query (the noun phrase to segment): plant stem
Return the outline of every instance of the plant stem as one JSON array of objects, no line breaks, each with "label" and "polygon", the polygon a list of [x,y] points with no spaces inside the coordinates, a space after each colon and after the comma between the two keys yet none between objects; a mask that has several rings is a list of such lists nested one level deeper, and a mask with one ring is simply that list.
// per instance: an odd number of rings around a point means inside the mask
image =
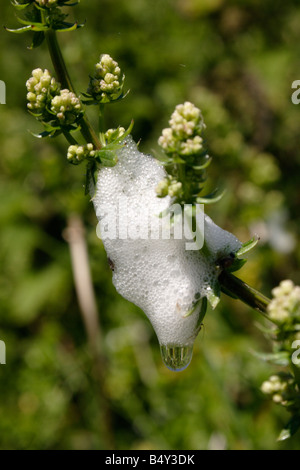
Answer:
[{"label": "plant stem", "polygon": [[98,118],[99,124],[99,132],[104,132],[104,106],[103,104],[99,104],[99,120]]},{"label": "plant stem", "polygon": [[93,363],[93,375],[97,385],[97,397],[102,416],[100,426],[107,449],[114,449],[114,438],[111,415],[110,400],[105,387],[106,370],[107,362],[104,350],[103,338],[95,295],[92,282],[87,246],[84,231],[84,226],[80,215],[73,215],[69,218],[67,227],[64,232],[64,237],[69,244],[75,287],[82,317],[86,332],[89,346]]},{"label": "plant stem", "polygon": [[223,270],[219,277],[219,282],[229,293],[238,298],[243,302],[258,311],[263,315],[270,321],[277,323],[273,320],[271,320],[267,314],[267,307],[270,302],[270,300],[258,291],[248,285],[240,279],[225,270]]},{"label": "plant stem", "polygon": [[73,137],[68,131],[63,131],[63,134],[70,145],[76,145],[78,144],[76,140]]},{"label": "plant stem", "polygon": [[[58,80],[61,84],[63,88],[66,88],[76,94],[75,90],[73,86],[59,45],[57,39],[56,32],[53,30],[49,30],[45,32],[45,34],[47,43],[50,55]],[[101,149],[101,144],[94,130],[88,120],[85,114],[79,122],[80,126],[80,131],[82,135],[85,139],[87,143],[92,143],[97,149]]]},{"label": "plant stem", "polygon": [[66,88],[74,92],[74,88],[71,81],[64,59],[62,55],[60,47],[57,40],[56,32],[51,29],[45,32],[47,44],[52,62],[57,76],[58,81],[61,83],[62,88]]}]

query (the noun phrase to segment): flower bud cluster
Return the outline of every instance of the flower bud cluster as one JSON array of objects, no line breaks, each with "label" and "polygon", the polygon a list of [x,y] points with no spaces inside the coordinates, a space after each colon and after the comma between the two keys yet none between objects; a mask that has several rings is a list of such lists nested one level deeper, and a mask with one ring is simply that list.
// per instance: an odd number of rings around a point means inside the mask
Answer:
[{"label": "flower bud cluster", "polygon": [[272,375],[267,381],[263,382],[261,387],[261,391],[266,394],[271,396],[274,402],[280,404],[284,406],[288,406],[290,404],[297,394],[296,386],[294,379],[291,375],[287,374],[283,374],[279,375]]},{"label": "flower bud cluster", "polygon": [[108,54],[104,54],[100,56],[100,61],[95,66],[94,74],[91,78],[87,92],[89,94],[99,103],[107,103],[118,99],[122,94],[122,92],[125,76],[122,72],[117,62]]},{"label": "flower bud cluster", "polygon": [[116,141],[121,138],[124,134],[125,132],[125,128],[121,127],[116,128],[118,129],[114,129],[112,128],[107,130],[104,135],[105,139],[105,143],[108,144],[112,142]]},{"label": "flower bud cluster", "polygon": [[79,98],[72,92],[67,89],[60,90],[60,94],[54,97],[51,102],[51,109],[52,113],[56,115],[60,123],[60,124],[67,125],[73,124],[83,112],[82,104]]},{"label": "flower bud cluster", "polygon": [[35,0],[38,5],[42,7],[51,7],[55,6],[58,2],[58,0]]},{"label": "flower bud cluster", "polygon": [[168,195],[171,197],[180,197],[182,190],[182,183],[178,181],[174,178],[170,176],[169,176],[160,181],[156,187],[155,190],[158,197],[164,197]]},{"label": "flower bud cluster", "polygon": [[27,106],[29,110],[36,114],[44,115],[47,114],[47,108],[51,102],[52,98],[56,96],[60,91],[60,84],[56,81],[54,77],[51,77],[50,73],[47,69],[43,70],[39,68],[32,71],[32,77],[27,80],[26,85],[28,91],[27,96],[28,103]]},{"label": "flower bud cluster", "polygon": [[280,323],[293,323],[300,322],[300,287],[295,285],[291,280],[285,280],[280,283],[280,285],[272,290],[273,298],[268,306],[267,310],[269,315],[271,319],[276,321]]},{"label": "flower bud cluster", "polygon": [[96,151],[95,151],[92,143],[89,143],[85,145],[73,145],[69,146],[67,154],[67,158],[70,163],[74,164],[78,164],[84,160],[84,159],[95,156]]},{"label": "flower bud cluster", "polygon": [[27,80],[26,84],[28,92],[27,97],[28,102],[27,107],[40,120],[44,122],[57,121],[54,125],[68,126],[76,122],[83,112],[83,108],[80,99],[72,92],[67,89],[60,90],[60,85],[50,73],[47,69],[43,70],[39,68],[32,71],[32,77]]},{"label": "flower bud cluster", "polygon": [[159,144],[168,155],[171,155],[175,153],[182,156],[188,156],[198,154],[203,150],[203,140],[201,136],[201,133],[205,126],[203,120],[201,112],[196,106],[189,102],[184,102],[186,103],[177,105],[169,121],[170,127],[163,130],[161,136],[158,141]]},{"label": "flower bud cluster", "polygon": [[175,197],[177,202],[181,204],[198,202],[203,203],[213,201],[213,196],[209,194],[209,198],[199,196],[204,186],[206,178],[206,169],[209,165],[211,160],[204,150],[203,143],[203,139],[201,135],[205,127],[200,109],[190,102],[187,101],[182,104],[177,105],[169,121],[170,127],[164,129],[158,141],[165,153],[164,163],[169,177],[159,184],[156,190],[159,197],[163,197],[168,194],[171,197]]}]

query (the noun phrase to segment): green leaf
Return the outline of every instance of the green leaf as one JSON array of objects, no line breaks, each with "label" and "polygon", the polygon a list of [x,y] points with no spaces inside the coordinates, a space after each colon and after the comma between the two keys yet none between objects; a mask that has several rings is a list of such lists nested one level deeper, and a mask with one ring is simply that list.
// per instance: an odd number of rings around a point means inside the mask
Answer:
[{"label": "green leaf", "polygon": [[188,310],[188,312],[182,317],[186,318],[193,314],[198,306],[199,306],[199,303],[202,302],[202,299],[197,299],[199,300],[194,301],[192,306],[190,310]]},{"label": "green leaf", "polygon": [[132,119],[129,126],[123,135],[122,134],[121,140],[124,140],[131,132],[134,125],[134,120]]},{"label": "green leaf", "polygon": [[24,19],[18,17],[18,19],[17,17],[19,23],[26,25],[34,26],[36,27],[40,27],[44,29],[48,29],[48,26],[47,26],[40,22],[34,22],[26,20],[22,20]]},{"label": "green leaf", "polygon": [[5,29],[6,31],[18,34],[21,34],[26,32],[32,30],[31,26],[25,26],[25,27],[14,29],[10,29],[5,27]]},{"label": "green leaf", "polygon": [[235,258],[231,266],[225,270],[229,271],[227,272],[233,272],[237,271],[242,268],[247,261],[246,259],[239,259]]},{"label": "green leaf", "polygon": [[61,24],[57,29],[54,25],[53,29],[54,29],[58,32],[66,32],[73,31],[80,28],[84,26],[84,24],[78,24],[77,22],[73,24],[69,23],[63,23],[64,25],[64,27],[61,27]]},{"label": "green leaf", "polygon": [[249,240],[250,241],[244,243],[240,249],[236,252],[236,256],[240,256],[246,253],[255,247],[258,242],[258,238],[254,237],[253,238]]},{"label": "green leaf", "polygon": [[207,299],[205,296],[202,300],[202,304],[201,307],[197,324],[197,326],[198,328],[201,324],[203,320],[207,310]]},{"label": "green leaf", "polygon": [[32,49],[36,48],[41,45],[45,37],[45,35],[43,31],[37,31],[39,32],[34,32],[33,37],[32,43],[28,48],[28,49]]},{"label": "green leaf", "polygon": [[265,362],[271,363],[277,365],[284,366],[288,366],[290,357],[289,353],[287,351],[283,351],[278,353],[259,353],[255,351],[251,351],[253,355]]},{"label": "green leaf", "polygon": [[71,3],[68,2],[71,0],[67,0],[65,1],[60,3],[61,6],[69,6],[69,7],[78,5],[79,3],[79,1]]},{"label": "green leaf", "polygon": [[205,163],[201,165],[194,165],[191,167],[195,170],[203,170],[207,168],[210,164],[212,160],[212,159],[210,156]]},{"label": "green leaf", "polygon": [[280,433],[277,439],[278,441],[282,441],[287,439],[291,437],[299,430],[300,426],[300,416],[298,415],[294,415],[290,420],[285,427]]},{"label": "green leaf", "polygon": [[207,290],[207,295],[206,293],[207,299],[213,309],[215,309],[218,304],[220,300],[220,295],[221,291],[220,290],[220,286],[218,282],[214,287]]},{"label": "green leaf", "polygon": [[177,155],[174,155],[173,160],[172,158],[172,163],[175,164],[186,164],[186,161]]},{"label": "green leaf", "polygon": [[62,132],[60,132],[57,130],[54,130],[50,131],[44,131],[40,133],[36,133],[30,132],[34,137],[39,138],[53,137],[58,135]]},{"label": "green leaf", "polygon": [[225,192],[226,191],[224,191],[217,196],[215,196],[217,190],[205,196],[201,197],[198,196],[196,199],[196,202],[200,204],[202,203],[205,204],[212,204],[220,200],[223,196]]},{"label": "green leaf", "polygon": [[32,134],[31,135],[37,138],[43,138],[47,137],[52,133],[48,131],[44,131],[40,133],[34,133],[30,131],[28,131]]},{"label": "green leaf", "polygon": [[118,160],[116,154],[116,152],[112,150],[108,150],[104,148],[103,150],[100,150],[96,152],[97,157],[99,157],[101,165],[108,167],[112,167],[115,166]]},{"label": "green leaf", "polygon": [[22,10],[26,8],[31,5],[31,3],[19,4],[16,0],[12,0],[11,2],[14,7],[18,10]]},{"label": "green leaf", "polygon": [[50,29],[49,26],[45,25],[32,25],[31,28],[32,31],[46,31]]}]

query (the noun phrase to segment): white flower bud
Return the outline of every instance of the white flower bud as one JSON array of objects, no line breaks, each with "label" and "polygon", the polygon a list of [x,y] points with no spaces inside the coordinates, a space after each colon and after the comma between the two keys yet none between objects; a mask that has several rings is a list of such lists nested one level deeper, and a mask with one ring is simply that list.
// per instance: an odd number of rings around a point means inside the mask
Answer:
[{"label": "white flower bud", "polygon": [[70,145],[68,149],[67,156],[67,158],[70,163],[77,164],[89,157],[93,157],[95,155],[95,151],[93,149],[93,144],[89,143],[81,146],[77,145]]},{"label": "white flower bud", "polygon": [[273,319],[281,323],[288,322],[292,322],[294,318],[298,321],[300,320],[300,286],[295,286],[291,280],[283,280],[277,287],[272,290],[273,298],[267,308],[267,311],[271,319]]},{"label": "white flower bud", "polygon": [[54,97],[51,102],[51,110],[57,117],[61,123],[66,125],[74,123],[78,118],[82,114],[83,110],[81,103],[78,97],[72,92],[67,89],[60,90],[60,94]]},{"label": "white flower bud", "polygon": [[41,119],[47,121],[51,119],[47,110],[47,104],[50,108],[52,98],[56,96],[59,92],[60,86],[53,77],[52,77],[47,69],[43,70],[39,68],[32,71],[32,77],[27,80],[26,85],[28,91],[27,96],[28,103],[27,106],[31,111],[37,114],[41,115]]},{"label": "white flower bud", "polygon": [[112,59],[110,55],[106,54],[102,54],[100,58],[100,62],[95,65],[95,69],[94,74],[90,81],[87,92],[94,97],[97,101],[104,103],[118,99],[121,96],[125,77],[121,72],[121,70],[117,62]]}]

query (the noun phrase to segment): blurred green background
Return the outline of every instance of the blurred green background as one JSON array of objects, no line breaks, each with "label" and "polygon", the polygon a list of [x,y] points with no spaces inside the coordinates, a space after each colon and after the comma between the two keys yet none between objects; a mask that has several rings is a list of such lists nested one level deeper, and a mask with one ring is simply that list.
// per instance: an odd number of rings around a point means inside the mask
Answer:
[{"label": "blurred green background", "polygon": [[[30,35],[13,35],[1,28],[0,77],[7,85],[6,104],[0,104],[0,339],[6,342],[6,365],[0,365],[0,449],[7,449],[251,449],[300,449],[299,434],[280,444],[275,440],[289,417],[284,410],[268,401],[260,390],[260,384],[276,370],[256,358],[252,351],[270,351],[271,345],[256,325],[263,323],[258,314],[239,302],[225,297],[215,311],[209,311],[195,345],[192,363],[185,372],[172,373],[162,364],[157,339],[143,312],[116,294],[102,244],[96,235],[96,219],[91,202],[84,194],[84,168],[70,166],[65,159],[67,143],[61,137],[52,141],[35,139],[27,130],[38,132],[42,129],[26,110],[26,81],[35,67],[53,69],[45,46],[29,51]],[[76,89],[81,92],[87,89],[88,77],[101,53],[109,53],[119,62],[126,75],[126,87],[130,92],[126,99],[109,107],[106,118],[107,127],[128,126],[131,119],[135,120],[133,135],[145,153],[158,150],[157,140],[176,104],[189,100],[202,109],[207,128],[206,137],[209,153],[214,157],[209,172],[207,191],[217,185],[228,190],[221,201],[205,210],[222,227],[232,232],[245,243],[255,232],[261,237],[260,243],[238,275],[270,297],[272,288],[287,277],[300,284],[299,221],[300,107],[291,103],[292,82],[300,78],[300,10],[298,0],[145,0],[83,1],[71,11],[71,16],[87,25],[74,33],[60,34],[59,39]],[[106,360],[96,365],[91,353],[75,293],[69,247],[64,232],[71,214],[78,214],[84,222],[92,275],[96,295]],[[1,23],[9,27],[19,27],[9,0],[2,0],[0,6]]]}]

